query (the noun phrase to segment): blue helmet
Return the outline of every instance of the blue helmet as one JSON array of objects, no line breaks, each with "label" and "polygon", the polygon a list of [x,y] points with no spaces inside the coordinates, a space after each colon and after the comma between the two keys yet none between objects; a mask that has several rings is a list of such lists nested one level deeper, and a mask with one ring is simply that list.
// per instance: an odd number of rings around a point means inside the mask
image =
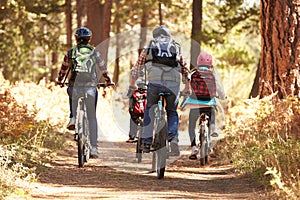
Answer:
[{"label": "blue helmet", "polygon": [[160,25],[162,26],[157,26],[153,29],[152,34],[153,34],[153,38],[156,38],[162,35],[166,36],[171,37],[171,35],[169,30],[166,26]]},{"label": "blue helmet", "polygon": [[77,40],[78,42],[83,40],[88,41],[89,41],[92,35],[92,33],[89,29],[85,27],[80,27],[82,28],[77,29],[75,33],[76,42]]}]

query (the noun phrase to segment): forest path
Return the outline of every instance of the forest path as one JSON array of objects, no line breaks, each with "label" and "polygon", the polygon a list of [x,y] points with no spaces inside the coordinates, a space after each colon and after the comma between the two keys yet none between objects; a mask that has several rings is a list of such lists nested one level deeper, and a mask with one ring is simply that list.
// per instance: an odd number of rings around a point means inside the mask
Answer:
[{"label": "forest path", "polygon": [[151,166],[151,154],[143,154],[143,159],[142,163],[137,163],[135,156],[135,144],[128,144],[124,142],[115,142],[103,141],[99,143],[100,159],[92,159],[82,168],[78,168],[77,163],[77,158],[76,143],[70,139],[67,143],[69,145],[68,150],[55,157],[48,169],[39,174],[39,181],[33,184],[30,199],[135,199],[238,199],[258,199],[257,189],[249,178],[237,176],[234,172],[232,165],[230,163],[218,164],[215,158],[210,158],[210,163],[204,167],[199,167],[199,160],[192,161],[188,159],[189,150],[187,146],[180,146],[181,156],[169,158],[164,179],[158,180],[155,173],[149,173]]}]

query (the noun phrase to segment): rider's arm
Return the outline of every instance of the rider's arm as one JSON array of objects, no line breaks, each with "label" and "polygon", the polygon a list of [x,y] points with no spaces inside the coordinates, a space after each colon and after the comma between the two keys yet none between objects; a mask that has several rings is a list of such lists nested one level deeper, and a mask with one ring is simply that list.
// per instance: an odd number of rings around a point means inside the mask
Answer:
[{"label": "rider's arm", "polygon": [[139,56],[137,61],[134,66],[131,70],[130,75],[130,87],[136,87],[136,83],[135,83],[139,76],[141,71],[143,68],[145,63],[146,57],[146,51],[147,50],[143,49]]},{"label": "rider's arm", "polygon": [[95,50],[96,60],[96,68],[97,66],[96,70],[97,76],[99,80],[98,79],[99,83],[102,76],[105,78],[106,82],[110,83],[111,82],[111,78],[107,69],[107,66],[105,61],[102,57],[99,51]]},{"label": "rider's arm", "polygon": [[61,68],[58,75],[58,82],[61,83],[66,75],[67,71],[69,68],[70,63],[69,62],[70,59],[68,57],[68,52],[64,57],[61,67]]},{"label": "rider's arm", "polygon": [[225,92],[220,82],[216,79],[216,86],[217,94],[218,98],[223,100],[227,97],[226,96]]}]

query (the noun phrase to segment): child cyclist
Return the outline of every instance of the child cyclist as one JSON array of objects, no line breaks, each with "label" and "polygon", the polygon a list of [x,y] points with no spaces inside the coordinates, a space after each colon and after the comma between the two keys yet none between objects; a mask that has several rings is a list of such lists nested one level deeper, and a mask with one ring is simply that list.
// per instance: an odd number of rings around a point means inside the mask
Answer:
[{"label": "child cyclist", "polygon": [[[190,74],[191,78],[191,84],[192,92],[189,98],[200,100],[208,100],[212,98],[217,97],[221,99],[225,99],[225,93],[220,82],[216,79],[215,73],[211,73],[213,77],[212,78],[214,83],[210,86],[209,80],[204,80],[209,88],[206,90],[211,93],[215,93],[207,96],[199,96],[197,90],[204,90],[200,83],[194,83],[198,80],[196,75],[192,75],[198,70],[199,74],[207,74],[201,78],[208,77],[209,71],[213,72],[214,70],[212,63],[212,55],[205,53],[200,53],[197,59],[197,68],[193,70]],[[211,106],[206,108],[196,108],[190,109],[189,116],[189,121],[188,130],[191,143],[192,151],[189,159],[193,160],[197,159],[198,149],[196,145],[195,134],[195,130],[196,124],[200,116],[203,112],[209,113],[211,120],[211,124],[210,126],[212,134],[210,135],[213,137],[218,137],[218,134],[216,130],[215,121],[215,110]],[[198,88],[193,87],[193,82]],[[188,91],[182,91],[185,93]]]},{"label": "child cyclist", "polygon": [[137,142],[137,129],[139,117],[143,119],[144,113],[146,106],[146,84],[144,80],[140,79],[139,78],[136,82],[138,87],[138,89],[137,89],[131,93],[128,94],[129,100],[129,106],[130,122],[129,139],[125,142],[129,143],[132,143]]}]

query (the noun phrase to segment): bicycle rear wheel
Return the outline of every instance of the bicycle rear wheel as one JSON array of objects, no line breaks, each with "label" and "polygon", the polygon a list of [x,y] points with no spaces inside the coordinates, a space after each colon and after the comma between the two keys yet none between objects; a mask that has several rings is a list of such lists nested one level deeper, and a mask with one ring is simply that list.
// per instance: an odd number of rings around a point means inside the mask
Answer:
[{"label": "bicycle rear wheel", "polygon": [[205,132],[209,130],[206,128],[203,129],[202,128],[199,136],[200,138],[199,137],[200,145],[200,165],[203,166],[208,163],[208,156],[209,150],[207,138],[208,136],[208,132]]},{"label": "bicycle rear wheel", "polygon": [[77,147],[78,145],[78,165],[79,167],[83,167],[85,162],[87,161],[86,154],[85,156],[86,148],[86,144],[85,131],[86,131],[88,127],[86,125],[86,120],[84,115],[84,111],[82,103],[84,102],[80,101],[77,109],[76,130],[78,134]]}]

